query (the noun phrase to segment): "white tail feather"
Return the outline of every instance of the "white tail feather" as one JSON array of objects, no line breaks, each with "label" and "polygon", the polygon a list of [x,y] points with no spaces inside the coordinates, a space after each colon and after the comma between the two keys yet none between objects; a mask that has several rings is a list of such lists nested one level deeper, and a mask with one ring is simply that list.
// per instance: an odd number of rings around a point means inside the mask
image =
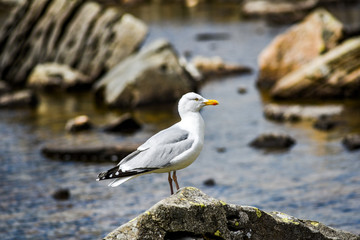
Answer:
[{"label": "white tail feather", "polygon": [[136,177],[134,176],[128,176],[130,177],[119,178],[110,183],[108,186],[115,187],[116,187],[125,182],[131,179],[132,178]]}]

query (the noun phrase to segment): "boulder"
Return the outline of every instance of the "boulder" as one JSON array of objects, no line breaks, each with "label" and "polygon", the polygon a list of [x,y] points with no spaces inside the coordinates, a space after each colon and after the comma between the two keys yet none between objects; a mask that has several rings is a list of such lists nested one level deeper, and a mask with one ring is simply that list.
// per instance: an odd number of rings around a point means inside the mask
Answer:
[{"label": "boulder", "polygon": [[342,141],[343,145],[349,150],[351,151],[355,150],[360,149],[360,134],[349,134],[345,136]]},{"label": "boulder", "polygon": [[305,64],[321,55],[323,53],[335,47],[343,35],[343,25],[328,12],[326,10],[320,9],[307,16],[302,22],[292,27],[284,33],[278,36],[263,50],[259,56],[258,61],[260,72],[257,82],[257,85],[261,88],[269,89],[281,78],[287,74],[302,67]]},{"label": "boulder", "polygon": [[71,132],[77,132],[91,129],[92,128],[92,124],[88,116],[84,115],[81,115],[69,120],[68,120],[65,127],[66,131]]},{"label": "boulder", "polygon": [[360,37],[350,39],[323,55],[318,57],[301,68],[285,76],[278,81],[271,91],[271,96],[278,99],[311,98],[318,98],[322,99],[327,98],[359,98],[360,96],[360,41]]},{"label": "boulder", "polygon": [[77,70],[73,69],[66,65],[55,63],[46,63],[42,64],[38,64],[33,70],[29,76],[27,83],[29,87],[38,89],[47,90],[74,90],[86,88],[90,87],[91,83],[91,79],[87,76]]},{"label": "boulder", "polygon": [[249,143],[249,145],[255,148],[270,149],[287,149],[291,147],[295,144],[296,141],[291,137],[287,135],[275,133],[266,133],[268,134],[263,134],[259,136]]},{"label": "boulder", "polygon": [[96,95],[103,99],[105,103],[111,106],[122,107],[134,107],[142,105],[147,105],[162,102],[169,102],[178,100],[184,94],[194,90],[194,84],[182,67],[174,50],[170,43],[164,40],[157,40],[142,49],[139,53],[129,57],[109,71],[95,86]]},{"label": "boulder", "polygon": [[256,240],[271,239],[281,240],[296,239],[344,239],[351,240],[360,239],[357,235],[329,227],[321,223],[315,221],[298,219],[292,216],[279,212],[273,212],[267,213],[255,207],[245,206],[240,206],[226,203],[208,196],[196,188],[190,187],[186,187],[181,189],[175,194],[159,202],[145,212],[129,222],[116,229],[107,235],[103,240],[139,240],[190,239],[228,239],[235,240],[252,239]]},{"label": "boulder", "polygon": [[312,106],[292,105],[282,105],[271,103],[265,105],[264,110],[264,114],[266,118],[272,120],[280,122],[288,121],[289,122],[294,122],[302,120],[315,120],[322,116],[335,116],[340,115],[343,111],[343,106],[341,105]]},{"label": "boulder", "polygon": [[104,131],[107,132],[113,132],[128,133],[132,133],[141,128],[141,124],[135,119],[132,117],[130,113],[126,113],[119,118],[109,124],[104,127]]},{"label": "boulder", "polygon": [[57,190],[52,194],[52,196],[55,200],[62,201],[69,200],[70,198],[70,190],[66,188],[61,188]]},{"label": "boulder", "polygon": [[38,102],[38,98],[37,97],[32,91],[28,90],[22,90],[12,93],[7,93],[0,96],[0,108],[18,108],[29,107],[33,107],[37,106]]},{"label": "boulder", "polygon": [[302,0],[298,1],[280,0],[275,1],[263,0],[246,0],[242,5],[242,12],[244,16],[249,17],[265,17],[265,19],[275,23],[287,23],[296,21],[300,20],[312,9],[318,4],[319,0]]},{"label": "boulder", "polygon": [[104,7],[95,2],[78,0],[57,0],[41,1],[29,0],[24,1],[14,8],[9,16],[0,27],[0,78],[6,81],[11,85],[24,85],[28,75],[37,64],[47,62],[55,62],[69,66],[87,74],[93,81],[135,51],[144,39],[147,33],[147,27],[143,22],[129,14],[125,14],[116,8]]}]

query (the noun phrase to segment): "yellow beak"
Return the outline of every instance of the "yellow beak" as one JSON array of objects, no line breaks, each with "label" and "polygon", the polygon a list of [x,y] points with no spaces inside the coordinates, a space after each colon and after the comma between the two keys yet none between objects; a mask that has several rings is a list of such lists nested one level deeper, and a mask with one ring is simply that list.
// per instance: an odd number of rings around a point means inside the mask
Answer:
[{"label": "yellow beak", "polygon": [[208,100],[203,103],[206,105],[217,105],[220,103],[216,100]]}]

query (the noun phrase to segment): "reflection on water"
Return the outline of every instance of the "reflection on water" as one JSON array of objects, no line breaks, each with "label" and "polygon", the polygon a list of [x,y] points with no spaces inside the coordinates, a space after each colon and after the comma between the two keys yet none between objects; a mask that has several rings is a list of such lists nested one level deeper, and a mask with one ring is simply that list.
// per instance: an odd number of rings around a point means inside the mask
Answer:
[{"label": "reflection on water", "polygon": [[[349,132],[360,132],[360,118],[359,103],[331,102],[346,106],[342,118],[347,124],[329,132],[322,132],[312,128],[312,122],[306,121],[292,124],[271,122],[263,118],[262,107],[269,99],[259,94],[254,85],[257,74],[255,70],[253,74],[216,79],[205,84],[200,90],[203,96],[219,100],[220,106],[202,111],[206,124],[205,145],[202,153],[194,164],[178,173],[180,186],[194,186],[212,196],[234,204],[253,205],[268,211],[278,210],[300,218],[316,220],[335,227],[359,233],[360,225],[360,160],[360,152],[347,152],[340,143],[342,136]],[[95,163],[49,160],[40,155],[40,149],[43,144],[61,138],[70,138],[63,130],[68,119],[80,114],[87,114],[98,127],[88,135],[83,134],[70,137],[96,142],[113,142],[127,140],[141,140],[177,121],[176,105],[133,110],[133,114],[145,126],[134,135],[104,134],[99,127],[123,113],[125,109],[111,110],[95,105],[90,93],[64,96],[42,95],[40,106],[33,110],[0,110],[0,174],[2,178],[0,192],[0,239],[98,239],[120,225],[130,220],[169,194],[166,174],[142,176],[116,188],[108,188],[105,183],[94,181],[98,173],[111,167],[113,163]],[[262,21],[241,21],[237,6],[230,5],[220,8],[216,5],[206,5],[196,9],[175,9],[168,5],[148,5],[132,11],[135,15],[146,20],[151,27],[147,43],[159,37],[169,38],[180,54],[187,52],[193,55],[213,56],[218,55],[228,61],[248,65],[257,70],[256,56],[277,34],[283,32],[286,26],[268,26]],[[278,153],[268,153],[249,148],[247,144],[259,134],[271,131],[288,133],[298,141],[291,150]],[[220,41],[196,41],[197,33],[229,33],[229,39]],[[71,198],[67,201],[55,201],[51,195],[59,188],[70,189]],[[217,184],[211,188],[202,184],[211,177]],[[242,95],[236,93],[239,86],[247,88],[247,93]]]}]

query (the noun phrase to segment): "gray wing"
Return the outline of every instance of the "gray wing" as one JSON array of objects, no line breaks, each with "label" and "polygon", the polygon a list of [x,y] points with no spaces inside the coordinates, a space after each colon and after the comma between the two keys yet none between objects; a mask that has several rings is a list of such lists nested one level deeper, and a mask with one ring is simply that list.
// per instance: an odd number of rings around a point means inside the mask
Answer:
[{"label": "gray wing", "polygon": [[152,137],[139,147],[138,150],[129,155],[125,158],[119,163],[120,168],[124,171],[136,170],[153,169],[157,169],[166,167],[170,165],[170,161],[182,153],[191,148],[194,140],[189,138],[189,132],[178,127],[175,125],[158,133]]}]

